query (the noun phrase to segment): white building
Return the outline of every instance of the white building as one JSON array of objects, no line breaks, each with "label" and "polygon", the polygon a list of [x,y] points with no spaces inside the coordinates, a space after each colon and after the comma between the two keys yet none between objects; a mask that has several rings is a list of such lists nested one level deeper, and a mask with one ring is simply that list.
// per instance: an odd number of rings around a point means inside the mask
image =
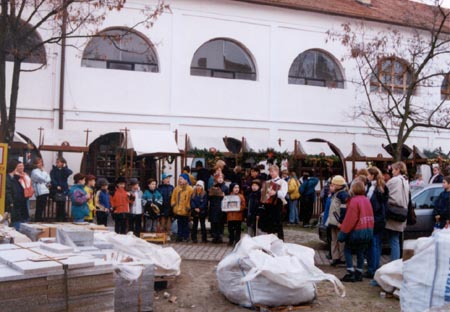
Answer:
[{"label": "white building", "polygon": [[[61,47],[47,46],[47,64],[43,69],[21,75],[17,131],[27,136],[38,146],[41,126],[45,145],[59,144],[66,140],[72,145],[85,145],[85,130],[90,129],[88,144],[107,133],[116,133],[125,128],[177,132],[179,149],[185,150],[187,133],[192,147],[223,149],[222,137],[245,138],[248,146],[256,151],[271,147],[281,150],[293,151],[295,139],[305,146],[308,139],[320,138],[331,142],[340,148],[346,157],[350,151],[352,142],[376,151],[385,140],[375,137],[362,121],[349,118],[358,98],[358,88],[348,81],[358,78],[353,61],[341,61],[347,50],[339,43],[327,41],[327,31],[340,29],[343,23],[358,22],[364,17],[366,23],[376,31],[401,22],[395,18],[398,11],[408,3],[398,0],[372,0],[371,7],[356,0],[325,1],[289,0],[250,0],[246,1],[218,0],[170,0],[171,13],[164,13],[150,29],[140,25],[130,31],[130,41],[120,43],[142,47],[144,42],[151,44],[151,49],[137,58],[117,51],[113,44],[96,45],[100,38],[71,40],[68,44],[82,45],[81,49],[67,47],[63,89],[60,88],[61,70]],[[136,24],[140,17],[139,11],[147,1],[128,1],[125,8],[119,12],[110,12],[101,28],[108,31],[123,30]],[[416,131],[407,144],[429,149],[442,147],[444,151],[450,150],[450,132]],[[70,166],[77,172],[83,154],[66,154]],[[110,61],[102,61],[98,53],[112,48]],[[55,152],[42,152],[48,164],[53,163],[56,156]],[[59,130],[59,103],[63,103],[63,130]],[[432,96],[438,101],[441,95],[437,87]],[[310,146],[313,154],[321,151]],[[32,69],[36,64],[25,64]]]}]

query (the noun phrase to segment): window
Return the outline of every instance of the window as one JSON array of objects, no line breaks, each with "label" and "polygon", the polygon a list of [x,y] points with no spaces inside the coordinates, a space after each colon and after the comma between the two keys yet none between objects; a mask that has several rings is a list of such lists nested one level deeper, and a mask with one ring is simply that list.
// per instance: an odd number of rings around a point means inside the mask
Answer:
[{"label": "window", "polygon": [[450,100],[450,74],[446,74],[444,78],[441,87],[441,100]]},{"label": "window", "polygon": [[408,65],[405,61],[397,59],[395,57],[386,58],[380,59],[377,65],[371,78],[371,91],[384,91],[388,88],[395,93],[405,93],[407,89],[412,82],[412,76],[411,71]]},{"label": "window", "polygon": [[317,50],[308,50],[297,56],[290,67],[288,80],[289,84],[306,85],[335,88],[344,88],[344,81],[343,76],[339,67],[335,60],[332,57],[325,53]]},{"label": "window", "polygon": [[106,30],[100,33],[90,41],[84,51],[82,61],[82,66],[97,68],[114,69],[134,71],[155,72],[159,72],[157,57],[152,45],[147,39],[131,30],[117,28]]},{"label": "window", "polygon": [[200,76],[231,79],[256,80],[256,73],[255,66],[249,53],[239,44],[227,39],[214,39],[202,45],[195,53],[191,63],[191,75],[196,76]]},{"label": "window", "polygon": [[[27,63],[42,64],[46,64],[46,53],[44,45],[40,36],[35,30],[30,33],[32,26],[24,22],[21,22],[16,34],[12,35],[11,32],[7,32],[5,36],[6,45],[6,61],[14,61],[15,58],[23,62]],[[29,33],[26,37],[19,39],[22,35]]]}]

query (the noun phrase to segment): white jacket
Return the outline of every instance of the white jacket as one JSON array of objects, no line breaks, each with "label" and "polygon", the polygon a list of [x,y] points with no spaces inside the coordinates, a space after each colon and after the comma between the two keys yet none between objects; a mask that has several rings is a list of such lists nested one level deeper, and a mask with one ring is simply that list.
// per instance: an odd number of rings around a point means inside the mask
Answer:
[{"label": "white jacket", "polygon": [[47,186],[47,184],[51,182],[51,179],[48,173],[43,170],[37,168],[32,171],[31,176],[32,185],[35,193],[35,196],[46,195],[44,194],[49,194],[49,190]]}]

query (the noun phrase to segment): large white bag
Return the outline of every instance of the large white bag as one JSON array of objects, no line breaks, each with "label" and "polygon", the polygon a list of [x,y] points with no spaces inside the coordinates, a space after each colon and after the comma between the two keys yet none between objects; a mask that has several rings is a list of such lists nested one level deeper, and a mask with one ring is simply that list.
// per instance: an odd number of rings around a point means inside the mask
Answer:
[{"label": "large white bag", "polygon": [[217,276],[220,290],[229,301],[249,308],[256,304],[260,304],[269,306],[294,305],[312,301],[316,296],[315,282],[327,280],[333,283],[336,293],[345,296],[345,289],[341,282],[333,275],[325,273],[314,266],[314,250],[300,245],[284,243],[273,234],[259,236],[252,238],[245,234],[233,251],[220,262],[217,269]]},{"label": "large white bag", "polygon": [[415,250],[415,255],[409,260],[404,262],[403,271],[403,281],[400,293],[400,301],[402,311],[413,312],[425,311],[432,307],[440,307],[450,302],[450,230],[442,230],[433,234],[433,236],[428,238],[418,240]]},{"label": "large white bag", "polygon": [[398,290],[401,288],[403,280],[402,272],[403,268],[403,263],[402,259],[397,259],[399,260],[392,261],[382,266],[375,272],[374,279],[384,291],[398,295]]}]

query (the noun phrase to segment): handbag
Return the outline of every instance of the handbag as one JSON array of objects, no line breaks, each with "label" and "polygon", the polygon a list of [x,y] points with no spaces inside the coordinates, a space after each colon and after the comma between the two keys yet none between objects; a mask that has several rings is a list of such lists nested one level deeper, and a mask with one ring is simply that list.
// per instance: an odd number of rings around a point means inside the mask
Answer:
[{"label": "handbag", "polygon": [[411,191],[409,194],[409,202],[407,212],[407,225],[415,225],[417,222],[417,218],[414,207],[412,203],[411,196]]},{"label": "handbag", "polygon": [[399,222],[403,222],[407,220],[408,210],[403,207],[397,206],[390,204],[387,205],[387,210],[386,214],[388,219]]},{"label": "handbag", "polygon": [[65,202],[66,200],[66,194],[62,193],[55,193],[54,196],[54,201],[57,202]]}]

